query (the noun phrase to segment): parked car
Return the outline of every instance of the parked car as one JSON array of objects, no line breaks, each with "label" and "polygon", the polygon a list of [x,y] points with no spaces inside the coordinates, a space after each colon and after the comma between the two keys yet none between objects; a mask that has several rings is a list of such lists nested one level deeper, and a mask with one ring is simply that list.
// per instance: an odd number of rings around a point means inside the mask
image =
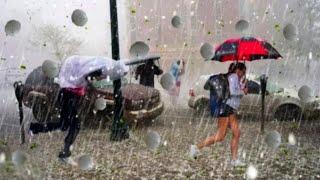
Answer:
[{"label": "parked car", "polygon": [[[32,109],[33,115],[38,122],[44,122],[57,121],[58,119],[60,108],[58,95],[59,95],[60,88],[53,78],[47,78],[43,73],[41,67],[38,67],[29,74],[23,86],[23,104],[27,107]],[[161,114],[164,108],[163,102],[161,101],[160,92],[153,88],[144,86],[137,84],[131,84],[124,78],[123,80],[122,93],[124,100],[124,105],[123,118],[130,123],[143,123],[152,120]],[[92,122],[96,119],[101,120],[107,120],[112,118],[114,102],[112,81],[103,80],[93,84],[93,88],[89,88],[82,103],[80,116],[83,122]],[[107,106],[104,111],[99,111],[95,110],[95,102],[97,98],[104,98]]]},{"label": "parked car", "polygon": [[[287,89],[280,87],[280,86],[269,81],[267,85],[267,89],[265,101],[266,105],[266,110],[265,108],[266,115],[269,119],[288,120],[299,119],[303,117],[315,117],[319,115],[320,109],[320,100],[318,97],[314,97],[314,100],[306,103],[300,100],[298,96],[298,92],[292,89]],[[243,116],[251,115],[252,116],[259,116],[261,111],[260,81],[256,76],[252,75],[248,75],[248,85],[249,91],[247,95],[243,96],[239,109],[238,113]],[[193,87],[193,88],[189,90],[189,100],[188,105],[195,110],[196,113],[204,113],[209,111],[209,92],[203,89],[205,83],[211,75],[202,75],[196,82]]]}]

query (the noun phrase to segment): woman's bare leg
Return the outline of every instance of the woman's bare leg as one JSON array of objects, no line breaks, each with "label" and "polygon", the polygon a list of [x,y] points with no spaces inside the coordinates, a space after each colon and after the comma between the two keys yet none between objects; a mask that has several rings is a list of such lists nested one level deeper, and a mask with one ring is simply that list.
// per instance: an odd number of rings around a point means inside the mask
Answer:
[{"label": "woman's bare leg", "polygon": [[220,117],[218,120],[218,128],[217,133],[209,137],[197,145],[198,149],[201,149],[207,146],[214,144],[216,142],[222,141],[225,137],[226,135],[226,131],[228,127],[229,122],[229,118],[227,117]]},{"label": "woman's bare leg", "polygon": [[233,137],[232,136],[231,147],[232,159],[235,160],[237,159],[238,147],[240,137],[240,133],[239,124],[237,118],[235,114],[233,114],[229,116],[229,119],[230,127],[232,131]]}]

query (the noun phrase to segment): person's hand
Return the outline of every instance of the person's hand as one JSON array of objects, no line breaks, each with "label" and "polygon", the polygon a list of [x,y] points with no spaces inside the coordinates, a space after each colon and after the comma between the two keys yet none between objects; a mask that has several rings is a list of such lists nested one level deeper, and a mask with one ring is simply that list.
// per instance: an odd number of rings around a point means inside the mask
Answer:
[{"label": "person's hand", "polygon": [[245,77],[243,80],[243,84],[247,85],[248,81]]},{"label": "person's hand", "polygon": [[242,79],[240,83],[241,89],[243,89],[247,87],[248,87],[248,83],[247,79]]},{"label": "person's hand", "polygon": [[243,91],[246,96],[248,93],[248,88],[246,87],[242,89],[244,90]]}]

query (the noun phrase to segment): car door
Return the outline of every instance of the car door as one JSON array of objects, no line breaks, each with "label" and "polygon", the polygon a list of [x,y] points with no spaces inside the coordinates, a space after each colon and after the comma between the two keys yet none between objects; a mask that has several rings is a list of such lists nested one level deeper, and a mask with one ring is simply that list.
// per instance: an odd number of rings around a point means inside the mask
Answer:
[{"label": "car door", "polygon": [[240,107],[240,113],[243,114],[256,114],[260,112],[260,107],[261,101],[260,92],[261,88],[259,83],[255,81],[249,80],[248,83],[248,94],[243,96],[241,100]]}]

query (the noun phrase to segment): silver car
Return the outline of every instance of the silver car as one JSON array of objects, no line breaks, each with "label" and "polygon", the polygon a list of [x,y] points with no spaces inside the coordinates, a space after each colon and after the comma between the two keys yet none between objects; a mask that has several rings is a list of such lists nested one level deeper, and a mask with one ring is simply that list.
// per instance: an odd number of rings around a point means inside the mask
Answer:
[{"label": "silver car", "polygon": [[[314,97],[311,102],[302,102],[298,96],[298,92],[292,89],[287,89],[283,88],[278,85],[268,82],[266,95],[265,102],[266,107],[265,112],[268,119],[289,120],[298,120],[302,118],[302,117],[306,118],[317,117],[320,111],[320,101],[318,97]],[[247,95],[243,96],[238,113],[242,116],[249,117],[257,117],[260,115],[261,109],[260,82],[258,77],[253,75],[247,75],[249,91]],[[196,114],[208,114],[209,110],[209,91],[204,90],[204,85],[211,75],[202,75],[196,82],[193,87],[193,88],[189,90],[189,99],[188,103],[189,107],[194,109]]]}]

